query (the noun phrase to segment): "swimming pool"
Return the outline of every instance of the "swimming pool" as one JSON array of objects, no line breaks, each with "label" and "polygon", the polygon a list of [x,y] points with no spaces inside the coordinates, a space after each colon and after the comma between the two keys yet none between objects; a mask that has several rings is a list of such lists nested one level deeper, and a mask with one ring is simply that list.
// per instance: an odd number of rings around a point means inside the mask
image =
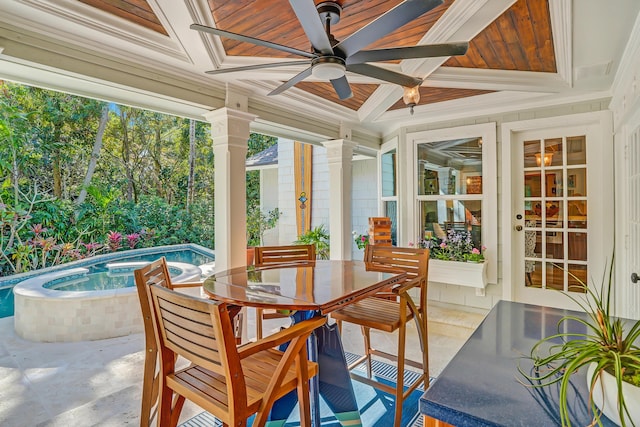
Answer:
[{"label": "swimming pool", "polygon": [[[14,298],[13,289],[16,284],[24,280],[46,273],[79,267],[85,267],[89,269],[89,273],[95,273],[108,272],[108,264],[115,262],[134,262],[138,261],[149,262],[156,260],[161,256],[165,256],[168,262],[177,262],[190,264],[198,266],[211,264],[215,258],[214,252],[198,245],[190,244],[183,244],[125,251],[102,255],[66,264],[39,270],[35,272],[25,273],[4,278],[0,278],[0,318],[14,316]],[[133,286],[133,276],[128,279],[129,286]],[[114,282],[123,280],[113,277]],[[113,283],[105,286],[117,286]]]},{"label": "swimming pool", "polygon": [[[31,277],[16,284],[13,291],[15,299],[14,327],[17,335],[25,339],[42,342],[64,342],[110,338],[140,332],[143,328],[137,293],[132,276],[134,270],[164,255],[168,260],[177,259],[190,262],[167,261],[173,282],[198,281],[213,270],[213,251],[203,252],[197,248],[151,247],[137,253],[121,253],[119,258],[100,256],[92,259],[93,264],[69,265]],[[199,287],[191,289],[199,292]],[[205,263],[198,266],[193,263]]]}]

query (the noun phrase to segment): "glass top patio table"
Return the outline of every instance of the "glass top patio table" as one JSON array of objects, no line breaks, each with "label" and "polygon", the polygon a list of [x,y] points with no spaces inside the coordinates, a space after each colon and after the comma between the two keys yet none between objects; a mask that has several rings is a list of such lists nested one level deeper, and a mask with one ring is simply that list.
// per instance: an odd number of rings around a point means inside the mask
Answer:
[{"label": "glass top patio table", "polygon": [[379,292],[391,289],[395,284],[403,282],[406,278],[406,272],[392,273],[376,271],[376,265],[360,261],[318,260],[319,261],[281,264],[276,267],[257,268],[253,266],[241,267],[217,273],[205,280],[204,291],[213,298],[234,305],[285,310],[313,310],[325,315],[345,305],[350,304]]},{"label": "glass top patio table", "polygon": [[[217,273],[205,280],[204,290],[210,297],[233,305],[295,311],[291,318],[294,323],[317,315],[325,315],[339,308],[380,292],[390,290],[393,286],[406,280],[406,273],[399,271],[395,273],[376,271],[376,265],[359,261],[318,260],[309,262],[298,262],[260,268],[245,266]],[[320,427],[319,397],[322,396],[329,407],[340,421],[354,427],[362,425],[339,335],[335,325],[325,325],[314,332],[308,341],[309,360],[317,361],[320,367],[318,375],[310,380],[311,422],[314,427]],[[286,419],[297,402],[296,392],[292,392],[275,403],[269,421],[277,421]]]}]

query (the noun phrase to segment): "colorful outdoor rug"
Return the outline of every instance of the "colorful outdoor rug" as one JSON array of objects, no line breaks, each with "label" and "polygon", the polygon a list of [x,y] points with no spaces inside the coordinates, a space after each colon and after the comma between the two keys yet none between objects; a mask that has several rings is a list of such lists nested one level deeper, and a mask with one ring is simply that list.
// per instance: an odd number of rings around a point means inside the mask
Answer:
[{"label": "colorful outdoor rug", "polygon": [[[394,409],[394,397],[386,393],[357,381],[352,381],[355,394],[364,427],[387,427],[393,425]],[[403,427],[422,427],[423,419],[419,412],[418,404],[420,396],[424,393],[421,385],[404,403],[402,423]],[[372,366],[374,374],[379,381],[395,384],[396,378],[395,367],[383,362],[375,361]],[[219,427],[223,425],[209,413],[204,412],[182,423],[179,427]],[[321,399],[321,415],[323,427],[338,427],[341,426]],[[298,411],[296,407],[285,427],[292,427],[298,425]],[[406,384],[411,384],[417,379],[418,375],[411,371],[405,371],[404,378]],[[347,362],[355,360],[358,356],[346,352]],[[363,374],[367,373],[363,364],[361,371]]]}]

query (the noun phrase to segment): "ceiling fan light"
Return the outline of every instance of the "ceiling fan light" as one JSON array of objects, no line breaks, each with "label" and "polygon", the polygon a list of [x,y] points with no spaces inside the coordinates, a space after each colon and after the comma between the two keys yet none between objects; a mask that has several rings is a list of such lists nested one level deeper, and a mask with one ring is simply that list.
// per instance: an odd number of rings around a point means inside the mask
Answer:
[{"label": "ceiling fan light", "polygon": [[313,66],[312,75],[317,78],[323,80],[332,80],[340,78],[344,76],[346,70],[345,66],[339,63],[328,62],[324,63],[319,63]]},{"label": "ceiling fan light", "polygon": [[403,100],[406,105],[410,107],[411,114],[413,114],[413,108],[417,105],[420,100],[420,96],[419,85],[412,87],[404,87]]}]

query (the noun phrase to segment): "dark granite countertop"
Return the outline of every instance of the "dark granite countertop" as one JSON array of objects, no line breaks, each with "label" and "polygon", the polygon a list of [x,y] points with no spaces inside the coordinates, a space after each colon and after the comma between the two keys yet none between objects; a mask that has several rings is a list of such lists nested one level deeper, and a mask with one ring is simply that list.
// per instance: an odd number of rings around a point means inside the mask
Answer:
[{"label": "dark granite countertop", "polygon": [[[571,311],[533,305],[500,301],[492,310],[436,380],[420,399],[420,413],[459,427],[474,426],[559,426],[558,401],[559,384],[540,388],[528,387],[522,384],[526,379],[519,374],[517,368],[518,364],[526,370],[531,369],[531,362],[520,356],[529,354],[531,348],[540,338],[557,333],[557,322],[567,314],[584,316],[584,314]],[[580,427],[589,425],[591,421],[585,368],[573,375],[568,401],[573,425]],[[604,415],[602,419],[605,426],[614,426]],[[571,327],[579,328],[576,321]]]}]

